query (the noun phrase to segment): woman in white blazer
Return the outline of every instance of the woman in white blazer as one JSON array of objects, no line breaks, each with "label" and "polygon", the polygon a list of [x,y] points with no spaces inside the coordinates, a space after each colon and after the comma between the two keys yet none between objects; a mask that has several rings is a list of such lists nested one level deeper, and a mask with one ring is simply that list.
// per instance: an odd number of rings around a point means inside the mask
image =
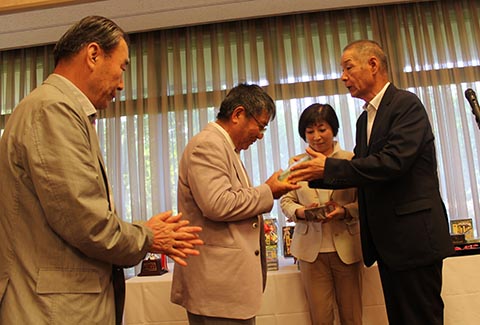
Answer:
[{"label": "woman in white blazer", "polygon": [[[290,192],[283,196],[280,201],[282,210],[288,219],[296,223],[295,229],[291,246],[291,252],[299,261],[301,275],[310,309],[312,324],[334,324],[334,307],[336,301],[341,324],[361,324],[362,320],[361,282],[362,262],[360,236],[358,218],[357,192],[355,188],[339,190],[310,189],[307,182],[299,182],[301,188]],[[329,157],[351,159],[353,154],[341,149],[338,143],[334,139],[338,132],[339,124],[336,114],[332,107],[327,104],[312,104],[302,112],[299,122],[299,134],[313,149]],[[305,218],[305,209],[326,204],[331,212],[327,212],[325,220],[310,221]]]}]

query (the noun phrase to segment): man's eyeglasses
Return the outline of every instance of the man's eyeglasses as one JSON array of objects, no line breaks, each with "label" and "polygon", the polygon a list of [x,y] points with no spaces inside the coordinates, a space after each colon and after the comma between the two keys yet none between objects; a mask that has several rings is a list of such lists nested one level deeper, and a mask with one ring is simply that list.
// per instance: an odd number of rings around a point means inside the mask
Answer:
[{"label": "man's eyeglasses", "polygon": [[266,132],[267,128],[267,127],[268,126],[264,125],[257,120],[254,115],[251,115],[249,114],[255,121],[259,129],[259,132],[263,134]]}]

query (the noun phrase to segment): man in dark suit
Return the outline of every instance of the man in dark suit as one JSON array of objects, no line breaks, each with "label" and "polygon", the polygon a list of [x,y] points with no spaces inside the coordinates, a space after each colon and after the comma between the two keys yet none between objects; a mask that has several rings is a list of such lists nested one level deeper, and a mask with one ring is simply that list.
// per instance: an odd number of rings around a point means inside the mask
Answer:
[{"label": "man in dark suit", "polygon": [[351,161],[328,158],[309,149],[306,151],[315,159],[297,166],[289,181],[309,180],[310,187],[337,188],[358,187],[363,258],[366,266],[370,266],[377,260],[390,324],[443,324],[443,301],[441,297],[443,259],[453,253],[453,246],[450,239],[446,211],[439,192],[434,140],[429,120],[423,105],[415,94],[397,88],[388,82],[388,69],[386,55],[376,42],[364,40],[354,42],[345,47],[341,60],[343,70],[342,79],[352,96],[365,100],[364,110],[357,122],[356,145],[354,151],[355,156]]}]

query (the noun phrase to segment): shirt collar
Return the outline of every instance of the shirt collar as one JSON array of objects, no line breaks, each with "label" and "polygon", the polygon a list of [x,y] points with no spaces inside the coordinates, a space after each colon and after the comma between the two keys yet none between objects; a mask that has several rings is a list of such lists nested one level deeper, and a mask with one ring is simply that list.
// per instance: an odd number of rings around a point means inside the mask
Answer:
[{"label": "shirt collar", "polygon": [[340,145],[339,145],[338,141],[334,140],[334,145],[333,152],[328,156],[331,157],[332,157],[336,155],[341,149]]},{"label": "shirt collar", "polygon": [[240,153],[238,152],[237,152],[234,144],[233,141],[227,131],[223,128],[217,123],[215,122],[211,122],[210,124],[220,131],[224,136],[231,147],[238,155]]},{"label": "shirt collar", "polygon": [[390,84],[390,82],[387,82],[384,86],[380,91],[380,92],[376,94],[376,95],[370,102],[366,102],[364,106],[363,107],[364,110],[367,110],[368,106],[370,105],[377,111],[383,97],[386,91],[386,90]]},{"label": "shirt collar", "polygon": [[79,102],[80,103],[83,110],[88,117],[89,117],[97,113],[97,111],[94,106],[85,94],[68,79],[63,76],[59,74],[54,74],[63,80],[71,92]]}]

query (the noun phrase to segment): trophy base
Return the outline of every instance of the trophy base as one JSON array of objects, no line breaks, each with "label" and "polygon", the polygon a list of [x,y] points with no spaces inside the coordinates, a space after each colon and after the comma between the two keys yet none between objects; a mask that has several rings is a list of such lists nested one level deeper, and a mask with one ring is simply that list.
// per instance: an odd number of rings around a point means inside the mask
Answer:
[{"label": "trophy base", "polygon": [[161,261],[160,259],[147,259],[142,261],[141,272],[137,275],[140,276],[156,276],[161,275],[168,272],[168,269],[166,269],[162,268]]}]

